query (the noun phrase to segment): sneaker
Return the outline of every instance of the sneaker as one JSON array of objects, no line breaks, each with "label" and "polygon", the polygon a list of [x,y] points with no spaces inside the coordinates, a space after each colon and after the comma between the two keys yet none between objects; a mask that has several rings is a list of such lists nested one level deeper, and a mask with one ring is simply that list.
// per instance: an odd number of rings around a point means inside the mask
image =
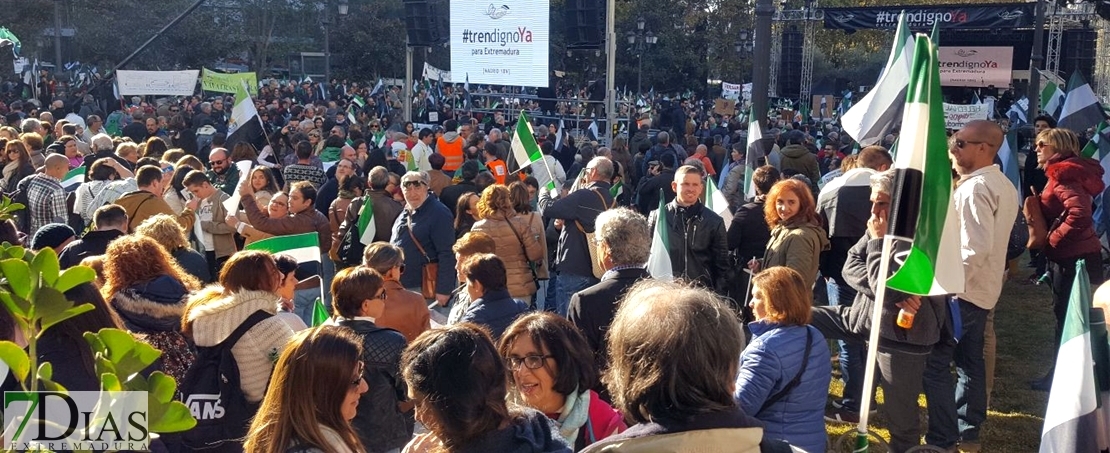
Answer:
[{"label": "sneaker", "polygon": [[860,422],[858,413],[841,408],[830,408],[825,411],[824,419],[829,422],[836,423],[857,424]]},{"label": "sneaker", "polygon": [[[830,403],[833,408],[840,409],[846,409],[842,399],[837,399],[839,400],[834,400]],[[873,408],[869,410],[869,416],[876,416],[878,413],[877,407],[877,403],[872,403],[871,408]],[[850,409],[847,410],[854,412],[858,414],[858,408],[853,411]]]}]

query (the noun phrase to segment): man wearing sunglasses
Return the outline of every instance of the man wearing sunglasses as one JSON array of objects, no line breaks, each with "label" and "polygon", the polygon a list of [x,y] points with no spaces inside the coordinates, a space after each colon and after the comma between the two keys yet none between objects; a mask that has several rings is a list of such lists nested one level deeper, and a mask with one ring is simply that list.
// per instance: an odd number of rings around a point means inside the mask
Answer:
[{"label": "man wearing sunglasses", "polygon": [[213,186],[229,195],[233,193],[239,181],[240,175],[237,167],[232,164],[229,159],[229,154],[226,149],[217,147],[212,149],[209,155],[209,161],[210,169],[207,173],[207,177],[211,182]]},{"label": "man wearing sunglasses", "polygon": [[[943,335],[928,357],[924,378],[924,389],[928,403],[929,426],[925,442],[944,448],[954,447],[958,441],[962,451],[979,451],[979,433],[986,418],[988,378],[986,371],[985,340],[994,336],[989,317],[998,300],[1003,285],[1008,240],[1018,212],[1018,191],[993,161],[1005,137],[1001,127],[991,121],[979,120],[969,123],[954,135],[949,147],[949,153],[959,177],[953,196],[959,227],[965,277],[965,292],[952,297],[959,307],[962,329],[958,342],[950,335]],[[953,383],[949,367],[954,360],[960,378],[958,383]]]}]

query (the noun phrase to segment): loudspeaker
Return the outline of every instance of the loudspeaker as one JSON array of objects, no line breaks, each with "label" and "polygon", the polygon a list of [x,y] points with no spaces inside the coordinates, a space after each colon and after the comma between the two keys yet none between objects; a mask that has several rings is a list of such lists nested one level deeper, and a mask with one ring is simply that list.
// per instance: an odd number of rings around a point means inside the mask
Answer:
[{"label": "loudspeaker", "polygon": [[568,50],[593,50],[603,48],[604,42],[605,10],[605,0],[567,0],[564,8],[565,30],[566,41]]},{"label": "loudspeaker", "polygon": [[1092,29],[1065,30],[1062,46],[1062,53],[1060,67],[1062,77],[1070,77],[1071,73],[1077,70],[1089,81],[1093,77],[1097,48],[1097,32]]},{"label": "loudspeaker", "polygon": [[450,6],[446,0],[404,0],[405,18],[406,28],[409,46],[426,47],[442,44],[449,41],[450,21],[449,23]]},{"label": "loudspeaker", "polygon": [[802,59],[804,40],[804,34],[796,26],[791,25],[783,32],[780,62],[780,68],[778,73],[777,88],[780,97],[792,99],[797,99],[800,94]]}]

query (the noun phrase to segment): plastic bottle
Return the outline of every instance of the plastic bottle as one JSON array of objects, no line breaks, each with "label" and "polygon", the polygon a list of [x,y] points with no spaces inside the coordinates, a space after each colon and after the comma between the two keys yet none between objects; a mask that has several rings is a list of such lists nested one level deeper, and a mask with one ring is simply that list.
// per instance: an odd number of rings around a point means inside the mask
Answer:
[{"label": "plastic bottle", "polygon": [[908,311],[905,309],[900,309],[896,322],[898,326],[904,329],[910,329],[913,325],[915,314],[915,312]]}]

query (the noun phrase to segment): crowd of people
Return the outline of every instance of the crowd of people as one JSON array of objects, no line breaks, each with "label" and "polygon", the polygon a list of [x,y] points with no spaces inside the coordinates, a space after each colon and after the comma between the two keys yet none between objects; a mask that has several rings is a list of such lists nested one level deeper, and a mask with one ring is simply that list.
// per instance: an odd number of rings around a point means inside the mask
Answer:
[{"label": "crowd of people", "polygon": [[[325,98],[311,84],[263,85],[255,102],[266,130],[265,140],[226,143],[230,99],[187,97],[160,103],[133,99],[115,137],[105,127],[105,112],[59,101],[46,108],[19,101],[4,105],[6,124],[0,130],[3,193],[27,207],[0,227],[0,241],[57,251],[63,268],[82,264],[97,270],[97,282],[77,288],[96,310],[63,323],[58,332],[118,327],[164,351],[157,367],[176,379],[185,395],[212,351],[229,349],[239,369],[231,398],[247,413],[212,429],[161,439],[172,452],[214,440],[253,452],[661,451],[672,448],[723,451],[826,451],[826,422],[858,422],[867,342],[871,329],[880,329],[878,369],[892,451],[907,452],[924,442],[937,451],[978,451],[993,377],[993,313],[1006,275],[1008,240],[1019,211],[1017,190],[994,163],[1005,132],[995,122],[975,121],[952,134],[950,144],[963,263],[967,292],[939,298],[887,293],[881,319],[871,320],[893,188],[891,137],[861,149],[832,123],[764,120],[766,154],[748,162],[745,126],[731,116],[709,115],[683,98],[646,112],[608,146],[576,139],[546,120],[533,126],[543,159],[521,168],[510,149],[514,121],[501,114],[450,113],[436,125],[419,126],[393,117],[399,90],[333,83]],[[1100,246],[1092,225],[1091,196],[1103,192],[1101,166],[1079,155],[1079,137],[1039,117],[1027,182],[1052,229],[1040,253],[1051,276],[1058,339],[1077,258],[1099,263]],[[92,365],[72,336],[49,336],[51,346],[37,349],[45,362],[80,357],[84,366],[56,367],[54,379],[70,391],[99,389]],[[244,248],[264,239],[306,233],[317,235],[319,261]],[[665,221],[675,283],[654,280],[645,269],[656,225]],[[704,199],[708,183],[724,193],[731,221],[709,208]],[[833,353],[837,354],[844,393],[827,404]],[[333,321],[314,327],[315,298],[324,298]],[[928,401],[928,429],[919,425],[917,398],[923,391]],[[750,165],[754,198],[745,194],[745,169]],[[1101,266],[1088,265],[1092,283],[1102,282]],[[916,315],[909,326],[899,321],[901,311]],[[348,109],[357,94],[368,105]]]}]

